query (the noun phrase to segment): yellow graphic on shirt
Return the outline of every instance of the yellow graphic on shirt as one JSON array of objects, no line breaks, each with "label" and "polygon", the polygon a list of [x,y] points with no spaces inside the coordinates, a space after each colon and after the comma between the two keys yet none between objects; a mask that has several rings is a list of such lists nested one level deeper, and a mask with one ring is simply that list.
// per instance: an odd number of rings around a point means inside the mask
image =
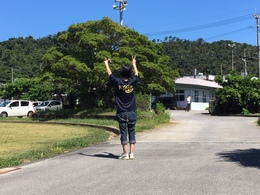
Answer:
[{"label": "yellow graphic on shirt", "polygon": [[123,90],[125,93],[130,93],[134,90],[133,87],[134,86],[128,85],[119,85],[119,90]]}]

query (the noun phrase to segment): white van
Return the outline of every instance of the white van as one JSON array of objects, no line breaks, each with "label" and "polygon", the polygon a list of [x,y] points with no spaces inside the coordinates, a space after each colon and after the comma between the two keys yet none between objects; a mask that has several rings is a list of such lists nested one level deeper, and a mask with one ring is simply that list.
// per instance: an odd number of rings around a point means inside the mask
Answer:
[{"label": "white van", "polygon": [[14,116],[21,117],[25,116],[29,117],[35,112],[34,109],[32,102],[27,100],[9,100],[2,102],[0,105],[0,116],[3,117]]},{"label": "white van", "polygon": [[54,110],[53,111],[59,110],[63,108],[63,105],[61,101],[59,100],[46,100],[48,101],[43,101],[36,107],[36,111]]}]

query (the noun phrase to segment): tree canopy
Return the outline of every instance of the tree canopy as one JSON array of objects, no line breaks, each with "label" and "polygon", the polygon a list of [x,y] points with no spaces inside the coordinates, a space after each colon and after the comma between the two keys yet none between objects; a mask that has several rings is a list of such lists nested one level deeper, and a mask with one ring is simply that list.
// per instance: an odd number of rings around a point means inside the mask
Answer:
[{"label": "tree canopy", "polygon": [[220,113],[234,114],[249,113],[259,113],[260,109],[260,81],[258,78],[250,76],[243,77],[235,73],[231,74],[233,75],[226,76],[224,80],[220,77],[215,80],[224,87],[216,90],[216,99],[214,103],[215,105],[215,112]]},{"label": "tree canopy", "polygon": [[121,26],[106,17],[99,21],[91,21],[84,23],[74,24],[69,27],[68,31],[62,34],[58,38],[58,46],[53,47],[47,51],[42,60],[45,65],[43,72],[45,77],[51,78],[54,83],[59,83],[67,94],[73,93],[83,100],[93,102],[88,97],[93,97],[100,102],[108,102],[112,94],[108,84],[108,78],[105,67],[103,62],[106,56],[112,59],[111,67],[113,74],[119,76],[119,69],[124,64],[130,64],[131,56],[135,55],[137,59],[137,65],[140,75],[140,83],[138,87],[138,92],[158,94],[168,91],[174,93],[175,89],[174,81],[179,76],[177,72],[168,66],[168,56],[162,54],[162,45],[149,41],[148,38],[138,33],[132,29]]}]

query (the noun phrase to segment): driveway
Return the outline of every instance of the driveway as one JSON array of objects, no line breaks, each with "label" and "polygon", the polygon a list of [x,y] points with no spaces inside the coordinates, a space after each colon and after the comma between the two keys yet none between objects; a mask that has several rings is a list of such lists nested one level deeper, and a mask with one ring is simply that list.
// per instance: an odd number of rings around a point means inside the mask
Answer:
[{"label": "driveway", "polygon": [[22,166],[21,169],[0,175],[0,195],[33,195],[37,194],[52,195],[64,195],[109,194],[113,195],[120,194],[178,194],[196,195],[207,194],[248,194],[253,195],[260,194],[259,186],[260,182],[260,127],[256,126],[256,117],[211,116],[205,112],[194,111],[188,112],[171,110],[171,123],[149,131],[138,134],[134,160],[118,160],[117,158],[121,153],[121,147],[118,138],[70,153]]}]

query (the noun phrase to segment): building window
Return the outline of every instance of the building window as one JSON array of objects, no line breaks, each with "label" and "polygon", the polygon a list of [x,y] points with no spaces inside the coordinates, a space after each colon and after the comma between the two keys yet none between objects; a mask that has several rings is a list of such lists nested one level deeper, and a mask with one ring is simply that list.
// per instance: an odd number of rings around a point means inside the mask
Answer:
[{"label": "building window", "polygon": [[176,90],[176,93],[177,101],[185,101],[185,97],[184,92],[186,91],[182,90]]},{"label": "building window", "polygon": [[207,101],[207,95],[206,91],[203,91],[203,98],[202,99],[204,100],[202,100],[205,104]]},{"label": "building window", "polygon": [[195,92],[195,98],[194,102],[199,102],[199,91],[197,90],[193,91]]},{"label": "building window", "polygon": [[177,94],[178,93],[184,94],[184,90],[177,90]]}]

